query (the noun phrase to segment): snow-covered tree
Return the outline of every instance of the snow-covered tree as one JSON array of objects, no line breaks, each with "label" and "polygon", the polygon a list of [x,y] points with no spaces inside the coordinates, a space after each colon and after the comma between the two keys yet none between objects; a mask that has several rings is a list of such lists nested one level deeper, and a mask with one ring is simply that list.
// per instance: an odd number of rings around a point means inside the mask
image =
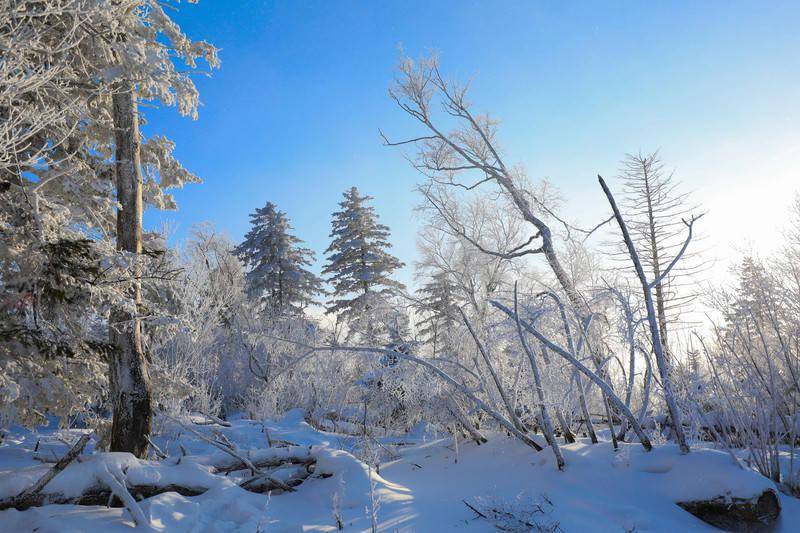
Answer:
[{"label": "snow-covered tree", "polygon": [[[659,278],[683,245],[685,225],[683,221],[698,207],[691,203],[690,194],[681,191],[680,183],[675,181],[673,173],[666,170],[658,152],[648,153],[627,154],[622,163],[621,178],[624,187],[621,205],[631,233],[631,237],[639,250],[642,263],[648,275],[654,279]],[[695,247],[684,254],[680,264],[675,266],[663,280],[654,287],[654,298],[660,334],[666,348],[669,349],[668,324],[678,325],[682,314],[690,310],[697,293],[690,288],[699,281],[696,276],[705,271],[707,264]],[[615,256],[623,261],[628,261],[627,251],[621,244],[621,239],[616,239],[614,246],[616,250]]]},{"label": "snow-covered tree", "polygon": [[259,308],[269,316],[300,315],[321,291],[321,280],[307,268],[314,262],[314,251],[300,246],[304,242],[292,233],[293,229],[285,213],[277,209],[275,204],[268,202],[263,208],[259,208],[250,215],[252,227],[241,244],[236,247],[236,253],[249,269],[246,275],[248,297],[258,302]]},{"label": "snow-covered tree", "polygon": [[[325,312],[339,314],[353,326],[363,318],[366,331],[374,332],[375,326],[370,317],[387,305],[390,297],[406,287],[391,277],[393,273],[403,266],[402,262],[387,251],[391,246],[388,227],[379,223],[374,207],[366,205],[373,197],[361,195],[355,186],[343,193],[344,199],[339,205],[341,209],[333,214],[331,238],[333,239],[326,251],[328,261],[323,270],[333,288],[333,297]],[[367,337],[372,337],[373,333],[367,333]]]},{"label": "snow-covered tree", "polygon": [[[17,294],[16,326],[31,334],[14,339],[67,337],[59,333],[68,323],[92,327],[92,335],[71,327],[79,336],[71,345],[96,346],[98,331],[108,331],[109,308],[113,309],[110,358],[95,352],[95,371],[109,361],[116,421],[112,448],[144,454],[150,419],[146,363],[140,340],[140,281],[146,275],[148,259],[157,255],[141,228],[141,213],[147,207],[175,209],[175,202],[165,190],[200,180],[173,158],[173,143],[161,135],[144,138],[137,127],[142,114],[136,103],[142,100],[177,106],[182,115],[196,116],[199,98],[191,76],[201,58],[213,69],[218,63],[214,46],[190,39],[155,0],[55,0],[48,2],[24,0],[0,3],[0,47],[10,52],[0,69],[0,116],[10,118],[0,126],[0,190],[3,203],[20,206],[19,212],[5,219],[0,256],[3,296]],[[44,321],[33,320],[43,303],[48,248],[55,245],[90,269],[68,272],[92,291],[88,316],[74,307],[50,307],[50,313],[63,312]],[[46,355],[40,348],[52,343],[26,343],[27,374],[38,381],[38,369]],[[17,364],[21,351],[13,346],[7,351],[0,346],[0,355],[14,354]],[[87,379],[88,384],[102,385],[102,379]],[[70,409],[81,405],[69,401]]]},{"label": "snow-covered tree", "polygon": [[418,292],[420,297],[415,306],[421,317],[416,323],[417,330],[422,341],[430,345],[434,358],[442,349],[442,340],[457,327],[459,314],[456,301],[458,287],[450,278],[447,272],[440,271],[433,274],[422,286]]}]

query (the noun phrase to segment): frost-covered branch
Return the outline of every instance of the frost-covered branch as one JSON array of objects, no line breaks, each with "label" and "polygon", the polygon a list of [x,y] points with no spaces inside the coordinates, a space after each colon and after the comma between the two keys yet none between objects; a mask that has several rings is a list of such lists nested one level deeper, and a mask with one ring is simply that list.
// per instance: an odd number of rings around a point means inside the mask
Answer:
[{"label": "frost-covered branch", "polygon": [[487,352],[485,347],[477,335],[469,319],[460,307],[459,311],[466,326],[470,334],[475,342],[482,357],[487,366],[505,407],[513,424],[519,431],[523,432],[527,431],[524,426],[516,414],[509,397],[501,381]]},{"label": "frost-covered branch", "polygon": [[[624,403],[613,391],[610,386],[570,353],[554,343],[526,321],[520,320],[520,324],[530,333],[550,349],[568,361],[600,388],[601,390],[629,421],[643,446],[648,451],[652,449],[652,445],[640,425],[637,419]],[[498,309],[506,314],[510,319],[515,319],[515,315],[513,311],[501,303],[495,300],[491,300],[491,304]]]},{"label": "frost-covered branch", "polygon": [[598,180],[608,200],[621,231],[631,260],[642,287],[653,350],[660,375],[665,398],[672,422],[676,437],[682,453],[688,453],[689,449],[681,421],[681,415],[671,383],[670,368],[663,346],[655,309],[651,286],[647,278],[637,251],[624,220],[618,208],[612,193],[601,176],[598,175]]},{"label": "frost-covered branch", "polygon": [[501,425],[505,429],[529,446],[538,451],[544,449],[537,442],[516,428],[514,424],[487,404],[466,387],[453,378],[445,371],[425,360],[410,354],[384,348],[376,347],[346,346],[313,346],[305,343],[273,337],[277,340],[282,340],[315,352],[334,351],[339,351],[387,355],[411,362],[429,369],[441,379],[465,395],[482,410]]},{"label": "frost-covered branch", "polygon": [[539,409],[545,436],[553,451],[556,461],[559,470],[564,470],[564,459],[554,434],[552,422],[547,407],[541,376],[536,358],[528,344],[522,328],[519,314],[518,303],[517,283],[515,281],[514,288],[514,317],[519,340],[529,360],[534,380],[534,384],[539,402]]}]

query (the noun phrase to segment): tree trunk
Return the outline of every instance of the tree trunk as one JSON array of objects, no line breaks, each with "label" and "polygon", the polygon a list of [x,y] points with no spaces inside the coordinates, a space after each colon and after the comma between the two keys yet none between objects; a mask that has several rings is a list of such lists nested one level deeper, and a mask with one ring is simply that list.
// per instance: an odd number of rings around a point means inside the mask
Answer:
[{"label": "tree trunk", "polygon": [[[134,278],[128,295],[134,306],[114,307],[110,317],[110,342],[115,348],[109,363],[110,381],[112,390],[113,416],[111,439],[111,451],[129,452],[141,458],[146,458],[152,418],[150,379],[141,340],[141,326],[137,314],[141,298],[140,272],[139,266],[135,265],[132,274]],[[117,250],[138,254],[142,252],[142,179],[140,165],[140,144],[137,105],[134,84],[129,84],[125,91],[113,94],[113,117],[115,130],[117,195],[120,206],[117,216]]]},{"label": "tree trunk", "polygon": [[[681,421],[681,414],[671,384],[671,370],[670,363],[666,357],[661,338],[650,283],[647,278],[638,254],[627,227],[611,192],[602,177],[598,175],[599,182],[608,200],[621,231],[632,262],[634,266],[641,284],[645,303],[647,320],[649,325],[653,351],[661,379],[664,397],[673,425],[677,442],[683,455],[690,452]],[[689,240],[687,240],[681,252],[676,257],[675,262],[679,259]],[[690,230],[689,238],[691,238],[691,225]]]},{"label": "tree trunk", "polygon": [[[645,167],[644,171],[646,192],[647,206],[648,227],[651,251],[651,260],[654,279],[658,279],[661,274],[661,267],[659,255],[659,244],[657,239],[656,224],[652,199],[653,198],[650,186],[650,180]],[[655,298],[657,315],[660,333],[666,356],[669,357],[669,350],[667,338],[667,321],[665,307],[665,298],[663,290],[663,283],[658,283],[655,287]]]}]

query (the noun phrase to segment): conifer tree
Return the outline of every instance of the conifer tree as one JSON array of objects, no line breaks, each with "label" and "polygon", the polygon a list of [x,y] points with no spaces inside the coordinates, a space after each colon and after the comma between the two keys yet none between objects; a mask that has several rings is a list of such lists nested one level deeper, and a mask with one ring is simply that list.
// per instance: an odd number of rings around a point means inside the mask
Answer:
[{"label": "conifer tree", "polygon": [[390,296],[406,287],[390,276],[404,264],[386,250],[391,247],[388,227],[379,223],[374,208],[366,204],[373,197],[361,195],[355,186],[343,193],[344,199],[339,205],[341,209],[333,214],[331,238],[332,242],[326,251],[328,262],[322,271],[333,287],[333,298],[326,307],[326,312],[339,314],[357,330],[356,322],[366,319],[366,337],[370,340],[375,340],[375,324],[369,319],[383,307]]},{"label": "conifer tree", "polygon": [[[173,8],[155,0],[27,0],[0,3],[0,49],[4,50],[0,106],[0,134],[0,224],[12,223],[11,231],[0,231],[0,301],[9,293],[21,295],[12,325],[26,332],[25,365],[18,365],[18,350],[0,334],[0,374],[10,374],[9,365],[18,379],[31,379],[49,386],[42,376],[50,373],[71,392],[71,381],[48,354],[54,343],[86,358],[93,374],[84,381],[98,391],[99,373],[107,366],[113,419],[110,449],[146,457],[151,419],[151,389],[141,332],[141,317],[147,315],[140,295],[145,266],[159,253],[147,244],[150,236],[142,230],[142,212],[149,207],[175,209],[175,201],[167,190],[200,181],[175,159],[173,142],[160,135],[144,136],[138,127],[142,112],[138,101],[177,107],[181,114],[196,117],[200,97],[190,75],[199,69],[198,60],[204,60],[209,69],[219,66],[215,47],[188,37],[165,9]],[[58,292],[43,292],[52,286],[58,288],[65,277],[73,278],[72,288],[91,298],[61,298]],[[55,401],[42,394],[36,400],[61,407],[87,405],[84,393]],[[6,205],[18,206],[10,220],[6,218]],[[60,331],[69,324],[70,339]],[[44,305],[49,316],[38,319]],[[99,276],[94,272],[98,264],[104,265]],[[49,305],[56,295],[60,305]]]},{"label": "conifer tree", "polygon": [[456,326],[456,318],[458,314],[456,300],[456,294],[457,288],[449,277],[447,272],[439,271],[432,275],[429,279],[419,290],[420,298],[415,307],[423,318],[416,323],[422,341],[431,345],[435,357],[439,352],[443,337]]},{"label": "conifer tree", "polygon": [[236,253],[249,269],[246,275],[246,289],[249,297],[258,302],[261,311],[271,316],[295,316],[301,314],[321,291],[321,280],[306,268],[314,262],[314,254],[312,250],[299,246],[304,242],[291,233],[293,229],[285,213],[277,209],[275,204],[268,202],[265,207],[257,209],[250,215],[252,227],[241,244],[235,248]]},{"label": "conifer tree", "polygon": [[[640,257],[644,268],[653,279],[658,278],[683,245],[685,225],[683,221],[697,208],[691,203],[689,193],[680,192],[680,184],[674,180],[672,173],[666,171],[658,151],[648,154],[627,154],[624,160],[621,176],[625,194],[621,201],[632,238],[641,252]],[[677,323],[681,313],[689,310],[696,294],[689,289],[696,276],[704,271],[708,265],[696,251],[689,250],[678,265],[670,271],[669,275],[654,287],[654,298],[660,335],[665,346],[669,351],[668,323]],[[620,246],[618,256],[627,262],[627,252]]]}]

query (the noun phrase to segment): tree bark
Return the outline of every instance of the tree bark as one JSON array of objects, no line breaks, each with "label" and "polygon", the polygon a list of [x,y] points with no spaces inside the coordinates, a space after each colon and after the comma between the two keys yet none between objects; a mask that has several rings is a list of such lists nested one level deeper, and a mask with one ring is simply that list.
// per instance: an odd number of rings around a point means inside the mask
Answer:
[{"label": "tree bark", "polygon": [[[140,458],[146,458],[152,419],[150,378],[141,340],[141,325],[137,314],[141,299],[141,290],[139,265],[134,265],[133,277],[128,296],[133,304],[132,308],[119,306],[112,310],[110,318],[110,342],[115,348],[109,362],[110,381],[112,390],[113,418],[111,437],[111,451],[129,452]],[[124,90],[113,95],[113,114],[116,148],[116,160],[117,198],[120,206],[117,215],[117,250],[133,253],[137,263],[142,250],[142,178],[140,164],[140,140],[135,85],[129,84]]]}]

